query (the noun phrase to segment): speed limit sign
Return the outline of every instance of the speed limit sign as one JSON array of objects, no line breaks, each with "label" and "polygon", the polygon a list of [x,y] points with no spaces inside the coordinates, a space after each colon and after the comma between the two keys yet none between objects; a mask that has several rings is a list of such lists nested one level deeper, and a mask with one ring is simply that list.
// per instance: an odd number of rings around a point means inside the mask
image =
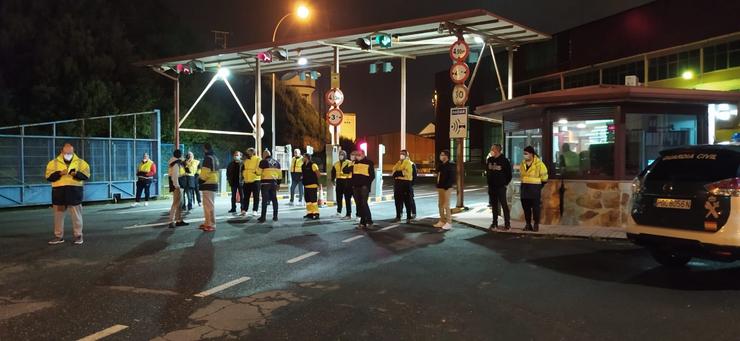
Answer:
[{"label": "speed limit sign", "polygon": [[468,79],[469,73],[469,68],[467,64],[463,62],[458,62],[453,64],[450,70],[450,76],[452,81],[456,84],[462,84]]},{"label": "speed limit sign", "polygon": [[468,44],[462,39],[458,39],[456,42],[451,45],[450,50],[450,56],[452,60],[457,62],[464,61],[468,57],[470,53],[470,49]]},{"label": "speed limit sign", "polygon": [[469,92],[468,88],[463,84],[459,84],[455,85],[452,91],[453,103],[457,106],[464,106],[464,105],[467,101],[468,100]]},{"label": "speed limit sign", "polygon": [[326,119],[329,124],[336,127],[337,126],[341,124],[343,120],[343,113],[341,109],[335,107],[329,110],[326,115]]}]

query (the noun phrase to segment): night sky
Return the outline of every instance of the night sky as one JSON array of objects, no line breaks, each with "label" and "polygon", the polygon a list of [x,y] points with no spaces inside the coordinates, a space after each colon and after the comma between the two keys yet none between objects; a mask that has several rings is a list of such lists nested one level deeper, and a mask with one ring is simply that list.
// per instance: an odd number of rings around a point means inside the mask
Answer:
[{"label": "night sky", "polygon": [[[316,33],[441,14],[477,8],[482,8],[543,32],[551,34],[570,28],[650,2],[646,0],[603,0],[599,1],[579,0],[511,0],[503,1],[459,0],[450,1],[346,0],[339,1],[315,0],[306,2],[312,9],[312,23],[296,23],[289,19],[282,24],[277,37],[292,37],[307,33]],[[274,26],[282,15],[291,11],[297,1],[288,0],[256,1],[232,0],[165,0],[169,7],[187,23],[198,37],[207,41],[212,41],[211,29],[232,32],[229,43],[229,47],[270,40]],[[358,136],[369,135],[400,130],[400,65],[397,59],[394,63],[394,72],[387,74],[379,73],[370,76],[367,64],[355,64],[342,69],[342,86],[346,99],[342,107],[344,112],[358,112]],[[433,109],[431,103],[435,72],[448,69],[450,61],[446,55],[426,57],[408,61],[408,131],[416,133],[433,120]],[[328,77],[323,77],[318,85],[320,89],[328,88]],[[320,71],[326,75],[330,73],[328,69]]]}]

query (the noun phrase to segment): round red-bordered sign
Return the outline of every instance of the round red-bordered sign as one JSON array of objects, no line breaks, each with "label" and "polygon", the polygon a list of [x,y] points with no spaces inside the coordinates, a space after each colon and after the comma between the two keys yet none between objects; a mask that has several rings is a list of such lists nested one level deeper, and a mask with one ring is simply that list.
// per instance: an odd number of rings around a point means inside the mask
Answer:
[{"label": "round red-bordered sign", "polygon": [[329,90],[325,93],[325,98],[327,105],[337,107],[341,106],[344,100],[344,95],[342,91],[338,88],[333,88]]},{"label": "round red-bordered sign", "polygon": [[468,99],[469,93],[468,87],[463,84],[456,84],[453,89],[452,91],[452,95],[453,103],[456,106],[464,106]]},{"label": "round red-bordered sign", "polygon": [[470,70],[467,64],[463,62],[457,62],[451,66],[450,71],[450,77],[454,84],[462,84],[469,78]]},{"label": "round red-bordered sign", "polygon": [[466,60],[470,53],[470,48],[468,44],[462,39],[458,39],[457,41],[450,46],[450,56],[452,60],[458,62]]},{"label": "round red-bordered sign", "polygon": [[329,110],[326,115],[326,119],[329,124],[336,127],[337,126],[341,124],[343,120],[343,112],[341,109],[334,107]]}]

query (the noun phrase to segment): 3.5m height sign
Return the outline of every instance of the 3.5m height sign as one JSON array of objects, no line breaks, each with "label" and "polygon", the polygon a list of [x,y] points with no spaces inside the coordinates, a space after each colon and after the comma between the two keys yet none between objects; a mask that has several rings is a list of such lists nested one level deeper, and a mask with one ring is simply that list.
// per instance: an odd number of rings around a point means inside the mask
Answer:
[{"label": "3.5m height sign", "polygon": [[468,107],[455,107],[450,109],[450,138],[468,138]]}]

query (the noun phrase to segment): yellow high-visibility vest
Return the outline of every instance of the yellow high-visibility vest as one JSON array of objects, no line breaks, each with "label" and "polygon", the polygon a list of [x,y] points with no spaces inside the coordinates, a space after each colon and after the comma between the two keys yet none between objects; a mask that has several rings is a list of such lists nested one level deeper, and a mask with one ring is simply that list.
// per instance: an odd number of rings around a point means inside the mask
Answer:
[{"label": "yellow high-visibility vest", "polygon": [[258,172],[259,165],[261,158],[257,156],[253,156],[243,161],[243,167],[242,176],[246,183],[251,183],[257,181],[261,179]]},{"label": "yellow high-visibility vest", "polygon": [[139,164],[138,168],[138,172],[143,172],[148,174],[150,171],[153,164],[154,164],[153,161],[149,160],[146,160],[148,161]]},{"label": "yellow high-visibility vest", "polygon": [[[304,188],[317,188],[319,187],[318,183],[312,183],[310,184],[308,184],[304,185]],[[311,166],[311,171],[314,172],[314,173],[319,171],[319,169],[316,163],[312,163]],[[303,177],[304,181],[308,178],[305,176]],[[315,180],[318,182],[318,178],[317,176],[313,176],[317,178]]]},{"label": "yellow high-visibility vest", "polygon": [[[89,178],[90,176],[90,168],[87,162],[81,159],[75,154],[74,155],[69,165],[65,163],[62,153],[48,163],[46,168],[45,177],[48,178],[54,173],[58,171],[62,171],[66,170],[68,172],[73,170],[84,175]],[[78,180],[68,173],[59,178],[59,180],[52,182],[52,187],[73,186],[83,186],[85,181]]]},{"label": "yellow high-visibility vest", "polygon": [[[185,162],[185,167],[189,168],[188,169],[185,173],[186,176],[194,176],[199,173],[198,168],[200,161],[199,161],[195,159],[190,159]],[[184,171],[184,166],[183,169]]]},{"label": "yellow high-visibility vest", "polygon": [[541,184],[548,180],[548,170],[544,163],[537,157],[535,157],[532,163],[527,170],[526,161],[522,161],[520,165],[521,180],[523,184]]},{"label": "yellow high-visibility vest", "polygon": [[302,172],[303,158],[301,157],[293,157],[291,168],[291,172],[294,173],[300,173]]},{"label": "yellow high-visibility vest", "polygon": [[398,176],[394,177],[396,179],[409,181],[413,180],[413,164],[408,158],[403,160],[399,160],[394,166],[392,172],[394,173],[398,171],[402,171],[402,176]]},{"label": "yellow high-visibility vest", "polygon": [[[203,185],[217,185],[219,181],[219,173],[218,169],[211,169],[207,167],[201,167],[201,171],[199,177],[200,179],[204,181]],[[216,163],[215,156],[213,162]]]},{"label": "yellow high-visibility vest", "polygon": [[352,175],[351,173],[345,173],[344,174],[343,169],[348,166],[351,166],[351,161],[347,160],[342,160],[344,161],[338,161],[334,164],[334,168],[336,176],[336,179],[349,179],[353,176]]},{"label": "yellow high-visibility vest", "polygon": [[364,163],[356,163],[353,165],[353,169],[352,174],[355,175],[370,176],[370,174],[369,165]]}]

